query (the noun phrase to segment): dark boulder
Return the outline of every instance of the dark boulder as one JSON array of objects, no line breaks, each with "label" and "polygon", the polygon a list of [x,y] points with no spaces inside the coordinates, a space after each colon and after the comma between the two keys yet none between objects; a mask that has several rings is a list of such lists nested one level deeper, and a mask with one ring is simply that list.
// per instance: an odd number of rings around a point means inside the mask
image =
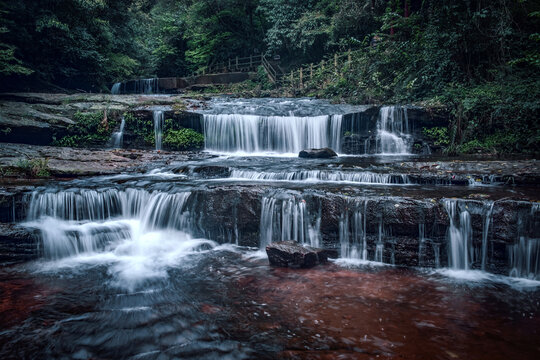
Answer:
[{"label": "dark boulder", "polygon": [[329,148],[323,148],[319,149],[308,149],[300,151],[299,156],[301,158],[329,158],[336,157],[337,153],[333,150]]},{"label": "dark boulder", "polygon": [[286,241],[282,242],[276,242],[272,243],[265,248],[271,265],[283,267],[300,268],[308,268],[319,264],[326,263],[328,259],[327,258],[328,253],[324,249],[314,248],[308,246],[304,246],[296,242],[290,241]]}]

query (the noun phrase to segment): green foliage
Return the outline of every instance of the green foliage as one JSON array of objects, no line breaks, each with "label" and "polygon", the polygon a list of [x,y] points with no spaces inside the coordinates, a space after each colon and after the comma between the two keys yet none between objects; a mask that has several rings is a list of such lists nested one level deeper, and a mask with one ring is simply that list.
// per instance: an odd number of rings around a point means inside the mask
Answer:
[{"label": "green foliage", "polygon": [[450,141],[450,139],[448,133],[448,128],[444,127],[434,127],[432,128],[423,128],[423,135],[427,138],[433,140],[434,144],[437,145],[441,146],[445,146],[449,145]]},{"label": "green foliage", "polygon": [[26,175],[30,177],[50,177],[50,172],[48,168],[48,159],[40,158],[35,158],[33,159],[20,159],[14,162],[13,166]]},{"label": "green foliage", "polygon": [[248,56],[253,53],[254,49],[260,46],[258,35],[262,33],[261,20],[256,11],[259,0],[200,0],[192,2],[185,12],[184,23],[185,21],[184,38],[187,43],[186,59],[190,62],[192,70],[199,70],[208,65],[237,56]]},{"label": "green foliage", "polygon": [[140,145],[149,146],[154,146],[155,142],[154,125],[152,120],[138,118],[132,113],[127,112],[124,113],[125,125],[126,129],[129,129],[129,132],[133,134],[137,139],[143,139],[143,143]]},{"label": "green foliage", "polygon": [[85,113],[77,112],[74,116],[74,120],[77,124],[70,125],[67,130],[69,134],[53,142],[53,145],[57,146],[72,147],[85,147],[95,145],[104,145],[110,138],[112,132],[112,128],[108,123],[103,112],[91,113]]},{"label": "green foliage", "polygon": [[175,150],[196,150],[201,149],[204,145],[204,135],[195,131],[194,129],[184,128],[179,130],[170,130],[166,131],[165,136],[163,142],[165,147]]}]

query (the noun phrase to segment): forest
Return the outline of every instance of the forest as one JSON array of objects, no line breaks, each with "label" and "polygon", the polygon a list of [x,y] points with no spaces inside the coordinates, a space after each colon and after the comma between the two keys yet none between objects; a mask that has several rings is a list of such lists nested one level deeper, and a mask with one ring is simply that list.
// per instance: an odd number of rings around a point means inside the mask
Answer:
[{"label": "forest", "polygon": [[[0,59],[1,89],[12,91],[75,91],[108,92],[113,82],[137,78],[185,76],[232,57],[259,54],[280,57],[281,66],[286,72],[308,63],[315,63],[352,50],[351,62],[344,71],[319,75],[318,81],[295,95],[307,95],[354,103],[417,103],[434,108],[443,107],[452,114],[453,123],[449,130],[437,135],[442,143],[450,143],[449,152],[533,152],[538,149],[540,137],[538,99],[540,95],[540,2],[531,0],[469,0],[447,1],[413,0],[121,0],[64,0],[12,1],[2,0],[0,4]],[[263,79],[252,86],[265,89],[273,87]]]}]

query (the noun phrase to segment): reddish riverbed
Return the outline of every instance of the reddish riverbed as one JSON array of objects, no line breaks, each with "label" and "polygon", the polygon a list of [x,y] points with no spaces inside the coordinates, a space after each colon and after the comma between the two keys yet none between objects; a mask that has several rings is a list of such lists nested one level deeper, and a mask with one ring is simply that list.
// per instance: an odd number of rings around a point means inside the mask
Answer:
[{"label": "reddish riverbed", "polygon": [[376,359],[536,359],[540,353],[540,290],[533,286],[522,287],[520,283],[504,284],[499,279],[482,281],[458,280],[441,275],[385,266],[363,266],[350,268],[334,264],[309,270],[271,268],[264,259],[248,258],[245,253],[214,250],[185,258],[177,266],[169,268],[165,277],[146,280],[129,290],[114,282],[112,264],[74,264],[38,263],[3,269],[0,275],[0,352],[1,358],[126,358],[149,359],[181,357],[194,358]]}]

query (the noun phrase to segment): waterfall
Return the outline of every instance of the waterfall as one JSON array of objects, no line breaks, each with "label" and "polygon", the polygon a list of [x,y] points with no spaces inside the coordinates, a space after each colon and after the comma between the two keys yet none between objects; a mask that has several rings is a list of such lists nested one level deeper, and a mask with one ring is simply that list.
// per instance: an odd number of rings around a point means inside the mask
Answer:
[{"label": "waterfall", "polygon": [[540,210],[540,204],[533,204],[529,213],[520,215],[520,223],[529,222],[530,229],[522,229],[523,233],[515,244],[509,246],[508,250],[510,267],[511,269],[510,276],[527,278],[536,280],[540,280],[540,238],[538,238],[538,219],[537,214]]},{"label": "waterfall", "polygon": [[355,259],[368,260],[367,245],[366,220],[367,208],[369,200],[365,199],[359,200],[349,200],[347,203],[346,208],[342,214],[339,225],[339,236],[341,248],[341,257]]},{"label": "waterfall", "polygon": [[123,136],[125,124],[125,119],[126,118],[122,117],[120,128],[118,132],[113,132],[112,136],[111,137],[111,143],[113,148],[117,149],[122,147],[123,141]]},{"label": "waterfall", "polygon": [[260,229],[260,246],[262,250],[267,245],[274,241],[293,241],[319,248],[321,240],[320,229],[321,215],[320,211],[314,215],[308,212],[305,200],[293,196],[292,198],[278,199],[271,197],[266,197],[262,198]]},{"label": "waterfall", "polygon": [[135,81],[135,93],[142,94],[155,94],[159,93],[159,79],[157,78],[150,78],[148,79],[140,79]]},{"label": "waterfall", "polygon": [[123,191],[111,189],[105,191],[89,190],[32,193],[28,215],[28,226],[35,227],[41,230],[44,256],[50,259],[57,259],[81,253],[97,251],[113,243],[132,238],[138,238],[143,234],[165,229],[195,233],[195,220],[187,206],[191,192],[182,192],[173,194],[130,189]]},{"label": "waterfall", "polygon": [[137,94],[148,94],[146,95],[155,94],[159,94],[160,90],[159,85],[159,78],[150,78],[148,79],[141,79],[124,82],[120,83],[116,83],[112,86],[111,91],[112,94],[132,93]]},{"label": "waterfall", "polygon": [[379,233],[378,240],[376,244],[376,249],[374,261],[379,262],[383,262],[383,257],[384,245],[382,237],[383,235],[383,227],[382,218],[379,224]]},{"label": "waterfall", "polygon": [[116,83],[112,86],[111,90],[111,94],[116,95],[121,93],[121,89],[122,83]]},{"label": "waterfall", "polygon": [[164,111],[153,111],[154,133],[155,131],[155,149],[157,150],[161,150],[162,148],[162,142],[164,123]]},{"label": "waterfall", "polygon": [[418,224],[419,230],[419,240],[418,261],[418,266],[422,266],[424,262],[424,255],[426,238],[425,237],[425,224],[423,223]]},{"label": "waterfall", "polygon": [[458,201],[451,199],[443,199],[443,204],[448,214],[450,222],[450,225],[448,229],[449,249],[448,253],[449,259],[449,263],[452,269],[461,270],[469,270],[470,264],[470,257],[472,254],[472,229],[470,213],[466,210],[458,212]]},{"label": "waterfall", "polygon": [[377,153],[384,154],[406,154],[410,153],[412,142],[412,137],[410,133],[409,123],[406,108],[398,106],[383,106],[380,110],[377,122]]},{"label": "waterfall", "polygon": [[482,242],[481,265],[482,270],[486,271],[486,266],[488,255],[487,256],[488,241],[489,229],[491,220],[491,216],[493,211],[494,203],[493,201],[488,201],[484,204],[483,219]]},{"label": "waterfall", "polygon": [[521,236],[516,244],[512,245],[509,252],[509,260],[511,269],[510,276],[515,277],[530,278],[528,279],[540,280],[540,239],[531,239],[524,236]]},{"label": "waterfall", "polygon": [[205,146],[207,150],[222,152],[244,152],[251,153],[262,152],[297,153],[303,149],[329,147],[339,152],[341,148],[342,115],[304,117],[288,116],[266,116],[231,114],[204,114]]},{"label": "waterfall", "polygon": [[408,175],[400,175],[376,173],[364,171],[356,172],[329,171],[323,170],[308,170],[277,172],[262,172],[250,170],[245,170],[235,169],[231,171],[230,178],[239,179],[257,180],[292,181],[321,181],[344,182],[362,183],[371,184],[411,184]]}]

